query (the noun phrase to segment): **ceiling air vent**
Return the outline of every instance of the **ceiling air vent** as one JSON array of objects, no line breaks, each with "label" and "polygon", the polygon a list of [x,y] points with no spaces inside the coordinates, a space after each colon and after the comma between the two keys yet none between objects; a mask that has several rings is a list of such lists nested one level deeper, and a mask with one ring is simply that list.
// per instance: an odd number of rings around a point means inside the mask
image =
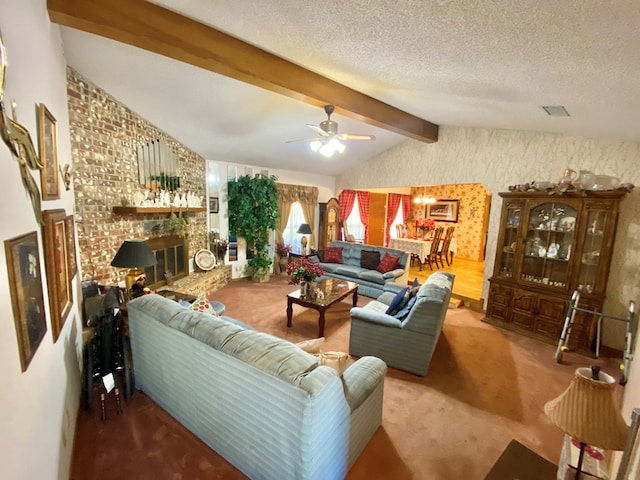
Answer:
[{"label": "ceiling air vent", "polygon": [[541,107],[549,116],[560,117],[570,117],[570,115],[566,109],[562,106],[543,106]]}]

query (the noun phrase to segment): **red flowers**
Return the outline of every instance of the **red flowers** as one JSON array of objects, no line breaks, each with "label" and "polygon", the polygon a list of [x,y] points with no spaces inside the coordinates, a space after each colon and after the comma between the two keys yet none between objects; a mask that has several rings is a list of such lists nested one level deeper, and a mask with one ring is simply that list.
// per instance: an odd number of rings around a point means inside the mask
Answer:
[{"label": "red flowers", "polygon": [[317,263],[311,262],[308,257],[302,257],[300,262],[289,262],[286,267],[286,272],[293,276],[289,283],[296,285],[306,282],[312,282],[325,273],[321,266]]}]

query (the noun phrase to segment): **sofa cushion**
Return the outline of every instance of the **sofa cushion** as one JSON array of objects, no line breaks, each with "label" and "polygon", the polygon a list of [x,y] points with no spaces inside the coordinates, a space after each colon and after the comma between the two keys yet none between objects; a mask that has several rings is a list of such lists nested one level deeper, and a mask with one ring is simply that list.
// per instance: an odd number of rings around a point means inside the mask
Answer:
[{"label": "sofa cushion", "polygon": [[228,337],[219,350],[233,356],[265,372],[275,376],[294,385],[298,385],[305,374],[317,367],[319,362],[317,358],[305,352],[295,345],[287,341],[265,333],[253,331],[242,330]]},{"label": "sofa cushion", "polygon": [[361,255],[360,266],[364,268],[372,270],[376,270],[380,262],[380,251],[362,250]]},{"label": "sofa cushion", "polygon": [[357,278],[361,272],[366,270],[361,268],[363,267],[348,265],[340,265],[335,271],[335,273],[346,276]]},{"label": "sofa cushion", "polygon": [[395,295],[388,307],[385,313],[392,315],[400,309],[403,302],[408,293],[409,289],[408,287],[404,288]]},{"label": "sofa cushion", "polygon": [[385,253],[378,266],[376,270],[382,273],[386,273],[391,271],[395,269],[399,262],[400,257],[394,256],[389,254],[385,252]]},{"label": "sofa cushion", "polygon": [[342,266],[342,264],[334,263],[320,263],[319,265],[322,267],[326,274],[327,273],[335,273],[338,268]]},{"label": "sofa cushion", "polygon": [[324,252],[324,263],[337,263],[342,264],[343,260],[342,251],[343,251],[342,247],[327,247]]},{"label": "sofa cushion", "polygon": [[358,273],[358,278],[363,280],[367,280],[384,286],[385,280],[383,274],[375,270],[364,270]]}]

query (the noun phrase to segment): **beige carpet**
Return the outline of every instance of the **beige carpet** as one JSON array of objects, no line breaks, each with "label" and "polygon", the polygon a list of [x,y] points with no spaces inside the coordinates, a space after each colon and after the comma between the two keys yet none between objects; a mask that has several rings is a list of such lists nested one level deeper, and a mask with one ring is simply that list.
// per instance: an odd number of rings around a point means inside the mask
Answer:
[{"label": "beige carpet", "polygon": [[[481,322],[482,314],[464,308],[448,310],[445,325],[427,376],[423,378],[389,368],[385,386],[383,424],[349,473],[348,479],[403,479],[458,480],[483,479],[513,438],[546,459],[557,464],[562,446],[563,433],[549,422],[543,411],[543,404],[561,393],[568,385],[576,368],[596,363],[609,373],[616,375],[617,360],[595,360],[572,353],[566,354],[564,364],[558,365],[554,359],[555,347]],[[288,276],[273,276],[268,283],[259,284],[246,280],[236,280],[210,297],[227,304],[226,314],[252,325],[257,329],[295,342],[317,337],[318,312],[294,305],[292,328],[286,328],[286,293],[297,288],[287,284]],[[326,313],[326,350],[348,351],[350,297]],[[372,299],[361,296],[358,305],[363,305]]]}]

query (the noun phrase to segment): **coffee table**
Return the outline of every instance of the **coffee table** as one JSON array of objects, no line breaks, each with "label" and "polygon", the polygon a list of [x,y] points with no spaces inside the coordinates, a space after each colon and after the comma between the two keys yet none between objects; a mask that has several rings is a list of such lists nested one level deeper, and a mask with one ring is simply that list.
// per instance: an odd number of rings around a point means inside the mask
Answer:
[{"label": "coffee table", "polygon": [[287,327],[292,327],[292,308],[293,304],[297,304],[307,308],[316,309],[319,313],[319,337],[324,336],[325,320],[325,313],[328,308],[346,298],[349,294],[353,293],[353,306],[357,306],[358,290],[358,284],[353,282],[330,278],[319,281],[315,285],[315,294],[301,297],[301,290],[299,289],[287,295]]}]

